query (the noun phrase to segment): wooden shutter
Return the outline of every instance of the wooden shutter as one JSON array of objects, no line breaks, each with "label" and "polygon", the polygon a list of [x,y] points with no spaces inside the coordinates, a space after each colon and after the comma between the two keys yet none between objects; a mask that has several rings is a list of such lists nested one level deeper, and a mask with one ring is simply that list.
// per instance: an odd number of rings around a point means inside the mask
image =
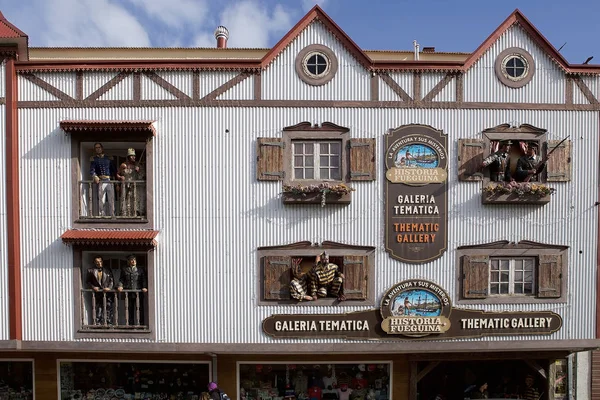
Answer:
[{"label": "wooden shutter", "polygon": [[285,175],[283,168],[283,157],[284,143],[281,138],[257,138],[257,180],[275,181],[284,179]]},{"label": "wooden shutter", "polygon": [[483,175],[481,172],[481,165],[483,161],[484,142],[480,139],[458,139],[458,176],[460,181],[479,181],[483,180]]},{"label": "wooden shutter", "polygon": [[264,259],[264,296],[265,300],[285,300],[290,299],[290,292],[289,287],[291,280],[291,256],[266,256]]},{"label": "wooden shutter", "polygon": [[538,297],[545,298],[556,298],[561,297],[562,273],[562,256],[557,254],[555,255],[539,255],[538,278]]},{"label": "wooden shutter", "polygon": [[374,137],[369,139],[352,139],[348,142],[348,146],[350,155],[350,180],[355,181],[371,181],[376,179],[375,162],[375,141]]},{"label": "wooden shutter", "polygon": [[470,299],[482,299],[488,297],[489,265],[489,256],[462,256],[463,266],[463,298]]},{"label": "wooden shutter", "polygon": [[592,351],[591,354],[591,400],[600,400],[600,351]]},{"label": "wooden shutter", "polygon": [[344,282],[344,294],[348,300],[363,300],[367,298],[368,272],[368,260],[366,256],[344,256],[343,264]]},{"label": "wooden shutter", "polygon": [[547,163],[547,181],[552,182],[563,182],[571,180],[571,141],[568,140],[557,146],[560,140],[551,140],[547,142],[547,154],[556,149],[551,155]]}]

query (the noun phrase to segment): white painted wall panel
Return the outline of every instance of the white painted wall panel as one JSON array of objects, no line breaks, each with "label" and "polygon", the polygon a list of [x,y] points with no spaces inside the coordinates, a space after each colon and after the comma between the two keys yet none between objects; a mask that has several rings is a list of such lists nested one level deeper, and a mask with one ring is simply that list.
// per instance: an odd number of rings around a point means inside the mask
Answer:
[{"label": "white painted wall panel", "polygon": [[219,100],[250,100],[254,99],[254,80],[253,76],[250,76],[244,80],[218,97]]},{"label": "white painted wall panel", "polygon": [[[565,93],[564,73],[528,35],[519,25],[512,25],[491,47],[464,75],[464,102],[503,102],[526,103],[564,103]],[[495,75],[494,64],[498,55],[506,49],[512,47],[519,47],[529,52],[533,57],[535,64],[535,74],[530,82],[522,88],[514,89],[503,85]]]},{"label": "white painted wall panel", "polygon": [[589,100],[586,98],[580,88],[575,84],[574,83],[573,90],[573,103],[576,104],[590,104]]},{"label": "white painted wall panel", "polygon": [[[6,190],[6,168],[0,168],[0,262],[0,340],[9,340],[9,306],[10,300],[8,294],[8,262],[7,227]],[[6,125],[5,121],[6,115],[6,110],[5,105],[0,105],[0,165],[6,165]],[[5,75],[3,71],[0,77],[0,82],[4,85]],[[4,69],[4,63],[2,63],[2,69]]]},{"label": "white painted wall panel", "polygon": [[[322,23],[315,21],[304,30],[300,34],[291,44],[280,53],[271,65],[267,67],[262,76],[262,98],[268,100],[342,100],[357,101],[370,99],[370,74],[346,49],[339,41]],[[307,46],[312,44],[320,44],[329,47],[335,54],[338,60],[338,71],[332,80],[321,86],[313,86],[306,83],[297,76],[294,66],[297,54]]]},{"label": "white painted wall panel", "polygon": [[0,64],[0,98],[4,98],[6,95],[6,81],[5,83],[6,75],[6,61],[2,61]]},{"label": "white painted wall panel", "polygon": [[391,72],[389,74],[395,82],[397,82],[402,89],[410,96],[414,99],[413,86],[413,82],[414,80],[412,72],[408,73]]},{"label": "white painted wall panel", "polygon": [[57,88],[66,94],[74,98],[76,91],[76,72],[68,73],[54,73],[36,72],[35,75],[36,76],[53,86]]},{"label": "white painted wall panel", "polygon": [[424,97],[439,83],[443,80],[447,73],[422,73],[421,78],[421,83],[422,97]]},{"label": "white painted wall panel", "polygon": [[596,75],[594,76],[582,76],[583,81],[590,90],[592,93],[596,98],[596,99],[600,99],[600,76]]},{"label": "white painted wall panel", "polygon": [[140,98],[143,100],[173,100],[178,98],[172,94],[168,91],[160,86],[145,75],[141,73],[140,78],[140,92],[141,90]]},{"label": "white painted wall panel", "polygon": [[201,71],[199,81],[199,93],[200,99],[224,84],[228,81],[239,75],[242,72],[234,71]]},{"label": "white painted wall panel", "polygon": [[456,101],[456,79],[454,76],[441,91],[439,94],[434,97],[433,101],[438,102],[451,102]]},{"label": "white painted wall panel", "polygon": [[133,76],[130,74],[110,89],[104,95],[100,96],[99,100],[133,100]]},{"label": "white painted wall panel", "polygon": [[191,97],[193,93],[193,73],[190,71],[157,71],[156,73],[161,77],[184,93]]},{"label": "white painted wall panel", "polygon": [[50,101],[59,100],[55,96],[51,94],[37,85],[26,79],[22,75],[17,75],[18,79],[18,95],[19,101]]},{"label": "white painted wall panel", "polygon": [[[569,111],[384,109],[250,108],[208,108],[30,109],[20,110],[20,133],[21,176],[27,195],[22,195],[23,219],[22,234],[23,286],[40,292],[23,298],[25,340],[72,340],[71,249],[60,243],[59,235],[71,225],[68,193],[71,187],[69,167],[70,147],[69,137],[54,131],[60,119],[158,120],[154,151],[154,208],[156,228],[161,231],[160,243],[155,252],[156,328],[158,342],[224,343],[229,342],[265,343],[273,341],[262,334],[260,321],[274,313],[334,313],[365,309],[361,307],[314,307],[258,306],[258,273],[256,248],[309,240],[316,242],[327,240],[376,247],[376,301],[387,288],[404,279],[425,278],[442,285],[456,302],[455,255],[457,246],[503,240],[527,240],[569,245],[569,303],[524,305],[472,305],[486,310],[554,310],[564,318],[564,328],[551,336],[492,338],[496,340],[579,339],[594,338],[597,228],[598,211],[594,204],[597,199],[599,130],[597,113]],[[381,156],[387,129],[409,123],[428,124],[449,134],[449,249],[441,259],[422,265],[405,264],[392,260],[383,249],[383,187],[385,178]],[[255,181],[255,137],[279,137],[281,128],[303,121],[328,121],[351,128],[352,137],[377,137],[377,182],[355,182],[352,204],[345,207],[283,206],[280,199],[281,183]],[[573,182],[552,184],[558,191],[547,206],[482,206],[479,183],[457,182],[457,138],[476,137],[484,129],[509,121],[527,123],[548,129],[551,140],[573,132]],[[50,276],[63,294],[43,285]],[[315,339],[319,343],[339,340]],[[205,318],[210,315],[229,318]]]},{"label": "white painted wall panel", "polygon": [[83,78],[83,97],[86,98],[90,95],[95,92],[105,84],[107,83],[113,78],[117,76],[117,73],[113,72],[85,72]]}]

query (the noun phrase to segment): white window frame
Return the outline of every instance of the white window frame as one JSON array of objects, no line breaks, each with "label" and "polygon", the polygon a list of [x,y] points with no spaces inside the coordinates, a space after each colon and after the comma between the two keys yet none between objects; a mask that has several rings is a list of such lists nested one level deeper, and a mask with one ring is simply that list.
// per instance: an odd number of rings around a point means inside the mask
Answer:
[{"label": "white window frame", "polygon": [[[490,297],[519,296],[529,297],[536,295],[536,280],[535,278],[537,270],[537,259],[534,257],[490,257],[488,287],[488,292]],[[528,283],[524,279],[520,282],[515,282],[516,266],[516,260],[526,261],[532,261],[533,265],[531,288],[531,293],[515,293],[515,283]],[[499,268],[502,261],[508,261],[509,263],[508,270],[509,274],[508,289],[508,293],[496,293],[492,294],[492,285],[498,285],[498,292],[500,292],[500,285],[507,283],[500,280],[496,281],[492,280],[492,264],[495,260],[499,262]],[[503,269],[498,269],[499,276],[499,280]],[[519,271],[525,273],[525,269]]]},{"label": "white window frame", "polygon": [[[304,139],[300,140],[292,140],[292,161],[293,181],[342,181],[342,157],[343,153],[342,148],[343,144],[341,140],[311,140]],[[320,163],[321,153],[321,144],[339,144],[338,163],[338,167],[327,166],[330,176],[332,175],[332,171],[337,171],[339,175],[339,179],[337,179],[326,177],[321,177],[321,167]],[[296,154],[296,144],[313,144],[313,165],[309,167],[305,166],[299,167],[295,165],[295,160],[297,156],[303,156],[305,161],[307,156],[305,153],[301,154]],[[303,172],[303,175],[306,175],[306,170],[313,169],[314,174],[312,178],[296,178],[296,169],[302,168]],[[328,153],[329,158],[331,161],[331,157],[337,155],[334,153]],[[331,151],[331,146],[329,146],[329,151]]]}]

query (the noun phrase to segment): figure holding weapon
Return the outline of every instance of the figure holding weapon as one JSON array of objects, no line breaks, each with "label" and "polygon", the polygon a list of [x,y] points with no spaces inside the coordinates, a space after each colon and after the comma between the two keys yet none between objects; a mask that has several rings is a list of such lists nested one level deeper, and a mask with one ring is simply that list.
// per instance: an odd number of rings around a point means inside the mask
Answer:
[{"label": "figure holding weapon", "polygon": [[560,146],[563,143],[570,137],[570,135],[565,138],[553,149],[544,157],[540,161],[540,157],[536,154],[539,146],[537,142],[529,142],[527,148],[527,154],[518,160],[515,174],[517,181],[524,182],[536,181],[538,175],[542,173],[545,168],[550,157]]}]

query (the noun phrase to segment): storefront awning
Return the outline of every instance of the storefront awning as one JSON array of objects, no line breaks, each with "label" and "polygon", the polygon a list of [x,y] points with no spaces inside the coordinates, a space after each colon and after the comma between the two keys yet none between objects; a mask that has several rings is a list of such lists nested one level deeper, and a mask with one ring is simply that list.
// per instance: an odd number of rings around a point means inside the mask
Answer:
[{"label": "storefront awning", "polygon": [[63,243],[73,245],[137,245],[154,247],[157,245],[156,238],[160,231],[148,230],[84,230],[72,229],[66,231],[61,237]]},{"label": "storefront awning", "polygon": [[123,131],[144,133],[148,136],[156,136],[156,131],[153,125],[154,121],[144,120],[64,120],[60,122],[60,126],[66,133],[73,134],[87,134],[91,132],[102,132],[111,131],[118,132]]}]

